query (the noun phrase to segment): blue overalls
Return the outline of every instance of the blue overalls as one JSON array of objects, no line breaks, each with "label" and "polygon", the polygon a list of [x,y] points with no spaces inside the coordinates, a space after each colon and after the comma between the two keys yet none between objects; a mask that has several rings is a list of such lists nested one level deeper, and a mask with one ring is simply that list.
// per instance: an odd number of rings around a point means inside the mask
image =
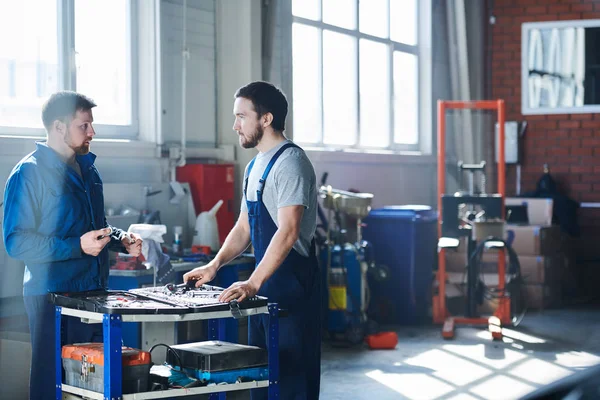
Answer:
[{"label": "blue overalls", "polygon": [[[258,294],[267,297],[270,302],[278,303],[278,307],[288,313],[279,320],[280,398],[285,400],[294,399],[318,399],[320,386],[320,357],[321,335],[319,311],[320,297],[320,285],[314,239],[308,257],[303,256],[293,249],[275,272],[261,287]],[[262,190],[269,173],[279,156],[289,147],[298,147],[293,144],[285,144],[271,159],[262,176],[257,193],[257,201],[247,201],[248,214],[252,244],[254,248],[257,266],[259,265],[277,228],[262,200]],[[268,344],[268,314],[250,317],[248,344],[266,348]],[[267,389],[256,389],[252,391],[252,400],[267,398]],[[256,160],[251,160],[245,180],[244,194],[247,196],[248,177]]]}]

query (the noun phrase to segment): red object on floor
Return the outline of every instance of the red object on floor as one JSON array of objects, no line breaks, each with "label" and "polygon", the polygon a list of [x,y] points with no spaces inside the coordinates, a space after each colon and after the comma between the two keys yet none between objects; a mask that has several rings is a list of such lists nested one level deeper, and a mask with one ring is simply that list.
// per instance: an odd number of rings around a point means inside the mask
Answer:
[{"label": "red object on floor", "polygon": [[216,215],[219,235],[219,239],[222,244],[234,225],[235,221],[235,213],[233,207],[233,203],[235,190],[234,185],[235,172],[233,164],[196,164],[190,163],[176,169],[176,181],[189,183],[196,214],[197,215],[204,211],[210,210],[219,200],[223,200],[223,204]]},{"label": "red object on floor", "polygon": [[394,332],[382,332],[377,334],[367,335],[365,340],[370,349],[394,349],[398,343],[398,335]]}]

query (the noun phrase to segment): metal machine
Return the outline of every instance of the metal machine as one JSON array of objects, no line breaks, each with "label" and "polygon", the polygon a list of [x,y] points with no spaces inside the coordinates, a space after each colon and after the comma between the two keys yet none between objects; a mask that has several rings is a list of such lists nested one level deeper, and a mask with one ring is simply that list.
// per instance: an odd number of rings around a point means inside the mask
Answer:
[{"label": "metal machine", "polygon": [[[506,286],[506,250],[510,252],[510,248],[504,241],[505,156],[504,142],[504,100],[467,102],[459,101],[438,101],[438,210],[439,214],[438,239],[438,266],[433,298],[433,318],[435,323],[443,323],[443,338],[453,338],[455,324],[488,325],[494,339],[502,338],[501,325],[511,323],[511,299]],[[459,163],[459,171],[462,176],[466,171],[469,175],[469,190],[451,195],[446,194],[445,123],[445,114],[447,109],[476,109],[497,111],[499,131],[498,150],[498,185],[496,193],[489,194],[485,193],[485,163],[477,164],[467,164]],[[451,316],[446,305],[446,277],[445,252],[458,247],[461,239],[467,239],[467,298],[464,316]],[[475,250],[482,251],[480,246],[493,247],[499,251],[498,262],[498,306],[493,316],[486,318],[478,316],[476,309],[480,290],[479,275]],[[479,190],[476,190],[475,174],[479,172],[483,176]],[[514,275],[520,274],[517,267]]]},{"label": "metal machine", "polygon": [[[322,186],[319,192],[323,202],[323,206],[328,209],[329,215],[326,233],[326,240],[320,254],[321,264],[325,266],[322,280],[327,288],[328,296],[325,296],[323,307],[324,313],[324,325],[332,338],[345,340],[351,343],[361,343],[367,331],[367,320],[368,294],[367,275],[369,268],[366,252],[369,244],[362,240],[362,219],[370,213],[373,195],[369,193],[355,193],[334,189],[330,186]],[[345,216],[356,219],[356,242],[350,242],[342,220]],[[332,228],[332,214],[335,214],[336,228]]]}]

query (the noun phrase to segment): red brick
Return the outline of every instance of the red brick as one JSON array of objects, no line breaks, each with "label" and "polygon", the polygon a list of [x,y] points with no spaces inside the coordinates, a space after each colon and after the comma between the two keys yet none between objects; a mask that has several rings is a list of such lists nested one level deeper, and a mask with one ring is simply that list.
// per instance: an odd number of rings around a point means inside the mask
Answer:
[{"label": "red brick", "polygon": [[596,138],[585,138],[581,139],[582,145],[582,146],[587,147],[595,147],[600,146],[600,137]]},{"label": "red brick", "polygon": [[574,147],[570,149],[570,153],[571,155],[584,156],[591,156],[593,153],[593,149],[588,147],[586,148],[578,148]]},{"label": "red brick", "polygon": [[558,19],[561,20],[577,20],[582,19],[582,13],[562,13],[558,15]]},{"label": "red brick", "polygon": [[[552,148],[547,148],[547,154],[550,155],[554,155],[558,156],[562,155],[566,155],[570,154],[569,148],[557,147],[550,147]],[[591,150],[590,153],[591,155]]]},{"label": "red brick", "polygon": [[[542,121],[534,121],[530,122],[531,127],[529,128],[539,130],[543,129],[548,130],[557,128],[557,122],[555,121],[551,121],[546,120]],[[570,127],[565,127],[568,128]]]},{"label": "red brick", "polygon": [[595,128],[600,129],[600,120],[595,119],[591,121],[582,121],[581,123],[581,127],[584,128]]},{"label": "red brick", "polygon": [[572,7],[567,4],[550,4],[552,5],[548,5],[548,12],[555,13],[562,13],[569,12],[571,8]]},{"label": "red brick", "polygon": [[581,140],[576,138],[570,138],[569,137],[565,138],[559,139],[559,146],[572,148],[573,147],[580,147],[581,145]]},{"label": "red brick", "polygon": [[581,177],[581,182],[584,183],[600,184],[600,175],[591,173],[587,174],[583,174]]},{"label": "red brick", "polygon": [[560,128],[565,128],[569,129],[578,128],[580,127],[581,123],[580,121],[572,120],[567,120],[563,121],[560,121],[559,124],[558,124]]},{"label": "red brick", "polygon": [[[591,191],[592,187],[592,185],[591,184],[579,183],[575,183],[569,186],[573,192],[587,192]],[[593,186],[598,186],[600,189],[600,185],[595,185]]]},{"label": "red brick", "polygon": [[[571,5],[571,11],[576,12],[583,12],[592,11],[594,8],[594,4],[575,4]],[[598,4],[596,4],[596,7],[598,7]],[[596,8],[597,10],[599,9],[597,8]]]},{"label": "red brick", "polygon": [[593,114],[587,113],[589,114],[572,114],[570,115],[570,119],[575,120],[592,120],[593,118]]},{"label": "red brick", "polygon": [[531,7],[526,7],[526,9],[525,10],[528,15],[533,16],[533,14],[545,14],[549,11],[548,10],[546,6],[529,6]]},{"label": "red brick", "polygon": [[[593,167],[591,166],[579,166],[571,165],[570,167],[570,171],[573,173],[579,173],[583,174],[592,173],[593,171]],[[600,179],[597,180],[600,182]]]}]

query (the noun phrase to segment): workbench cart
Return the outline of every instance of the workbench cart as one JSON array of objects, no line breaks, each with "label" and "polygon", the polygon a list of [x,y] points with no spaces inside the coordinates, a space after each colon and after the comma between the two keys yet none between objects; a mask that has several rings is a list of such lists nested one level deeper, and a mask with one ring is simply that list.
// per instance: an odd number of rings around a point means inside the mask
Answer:
[{"label": "workbench cart", "polygon": [[[55,306],[55,322],[56,336],[55,351],[56,379],[56,400],[62,400],[62,391],[91,399],[110,400],[134,400],[168,398],[204,394],[209,394],[210,400],[221,400],[226,398],[226,392],[268,387],[269,399],[279,399],[279,364],[278,360],[279,348],[278,338],[279,330],[279,311],[276,303],[263,306],[238,310],[245,317],[260,314],[269,314],[268,367],[269,376],[267,380],[227,384],[213,385],[193,388],[143,392],[123,395],[122,390],[122,324],[130,322],[183,322],[197,320],[208,320],[208,335],[210,340],[225,340],[225,322],[227,318],[233,318],[232,311],[213,311],[179,314],[104,314],[59,306]],[[102,323],[104,339],[104,394],[64,384],[62,380],[61,337],[61,320],[63,316],[80,318],[85,323]]]}]

